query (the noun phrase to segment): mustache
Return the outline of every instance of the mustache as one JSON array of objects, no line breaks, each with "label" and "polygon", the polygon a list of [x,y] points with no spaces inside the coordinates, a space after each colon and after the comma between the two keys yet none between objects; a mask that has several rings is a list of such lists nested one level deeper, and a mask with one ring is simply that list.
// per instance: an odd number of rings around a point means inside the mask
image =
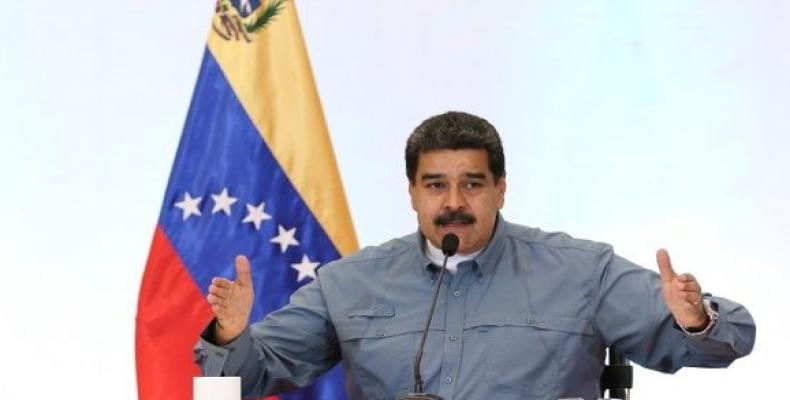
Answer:
[{"label": "mustache", "polygon": [[455,210],[444,213],[438,216],[433,220],[434,224],[440,226],[450,224],[473,224],[477,221],[474,215],[459,210]]}]

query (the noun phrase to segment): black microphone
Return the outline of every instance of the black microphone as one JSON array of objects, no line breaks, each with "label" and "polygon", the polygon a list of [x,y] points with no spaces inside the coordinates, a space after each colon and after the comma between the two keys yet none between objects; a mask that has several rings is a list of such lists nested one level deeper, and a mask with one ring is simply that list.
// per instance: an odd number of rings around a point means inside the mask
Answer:
[{"label": "black microphone", "polygon": [[442,240],[441,247],[443,253],[446,257],[444,261],[444,265],[446,265],[447,259],[448,257],[452,256],[456,253],[459,246],[459,240],[458,236],[452,233],[448,233],[450,234],[445,235]]},{"label": "black microphone", "polygon": [[404,396],[400,396],[398,400],[444,400],[438,395],[423,393],[423,383],[420,370],[422,356],[427,336],[444,275],[448,258],[456,253],[459,245],[459,238],[454,233],[449,233],[442,238],[441,248],[444,255],[445,255],[431,304],[419,346],[415,357],[414,372],[414,387],[412,392]]}]

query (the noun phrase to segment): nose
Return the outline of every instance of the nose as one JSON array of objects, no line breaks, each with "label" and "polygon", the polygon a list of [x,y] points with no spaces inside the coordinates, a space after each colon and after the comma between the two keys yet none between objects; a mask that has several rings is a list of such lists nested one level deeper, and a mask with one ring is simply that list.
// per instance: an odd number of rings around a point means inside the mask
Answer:
[{"label": "nose", "polygon": [[445,208],[452,210],[462,209],[466,207],[466,200],[463,192],[460,187],[456,186],[450,186],[452,187],[448,190],[445,202]]}]

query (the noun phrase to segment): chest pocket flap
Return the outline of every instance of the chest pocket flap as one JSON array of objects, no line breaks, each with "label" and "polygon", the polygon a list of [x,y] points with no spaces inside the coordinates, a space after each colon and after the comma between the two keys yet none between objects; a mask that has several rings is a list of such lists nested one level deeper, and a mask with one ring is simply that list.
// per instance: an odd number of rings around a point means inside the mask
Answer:
[{"label": "chest pocket flap", "polygon": [[586,319],[570,317],[541,316],[539,315],[518,313],[494,313],[496,314],[479,315],[474,318],[467,319],[466,328],[483,328],[487,326],[507,326],[530,327],[537,329],[546,330],[585,335],[594,335],[594,330],[591,321]]},{"label": "chest pocket flap", "polygon": [[343,316],[334,321],[339,340],[344,341],[371,338],[384,338],[419,331],[421,330],[420,321],[416,319],[405,319],[396,315],[396,310],[392,305],[386,304],[377,304],[369,306],[354,308],[347,310]]}]

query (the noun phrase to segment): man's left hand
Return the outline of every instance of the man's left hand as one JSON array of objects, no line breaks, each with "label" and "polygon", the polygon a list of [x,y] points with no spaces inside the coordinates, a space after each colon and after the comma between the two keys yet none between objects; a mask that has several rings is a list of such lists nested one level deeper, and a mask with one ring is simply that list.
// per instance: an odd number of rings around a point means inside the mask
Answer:
[{"label": "man's left hand", "polygon": [[686,329],[694,331],[703,330],[709,322],[709,318],[704,308],[701,288],[695,277],[689,273],[676,274],[672,266],[668,252],[664,249],[659,249],[656,254],[656,258],[660,273],[662,293],[668,308],[673,315],[677,323]]}]

